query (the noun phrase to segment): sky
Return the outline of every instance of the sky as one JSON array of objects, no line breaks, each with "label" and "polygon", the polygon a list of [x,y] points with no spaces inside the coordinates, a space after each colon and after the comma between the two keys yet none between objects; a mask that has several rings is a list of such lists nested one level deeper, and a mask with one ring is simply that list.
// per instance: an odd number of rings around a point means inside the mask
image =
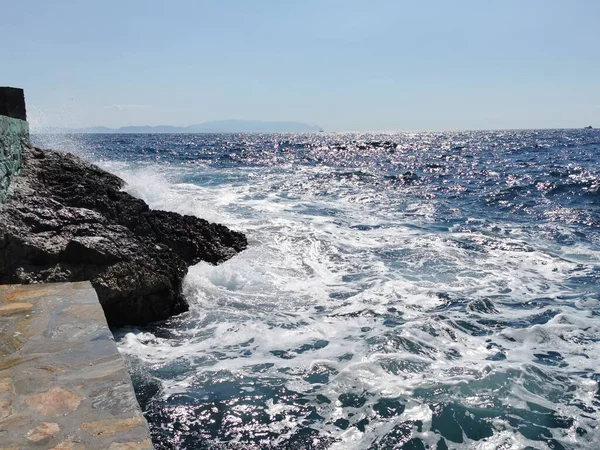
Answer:
[{"label": "sky", "polygon": [[0,85],[25,88],[31,127],[60,126],[64,127],[150,125],[189,125],[211,120],[232,119],[297,121],[321,126],[327,131],[400,131],[529,128],[580,128],[587,125],[600,127],[600,0],[453,0],[220,0],[120,1],[0,0]]}]

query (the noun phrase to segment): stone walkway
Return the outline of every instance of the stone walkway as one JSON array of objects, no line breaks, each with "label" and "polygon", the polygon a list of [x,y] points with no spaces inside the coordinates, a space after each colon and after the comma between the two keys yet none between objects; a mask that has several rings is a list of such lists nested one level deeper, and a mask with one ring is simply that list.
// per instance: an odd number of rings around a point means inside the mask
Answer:
[{"label": "stone walkway", "polygon": [[108,326],[94,290],[89,282],[0,286],[0,450],[30,449],[78,450],[82,449],[115,450],[152,449],[148,428],[135,397],[131,381]]}]

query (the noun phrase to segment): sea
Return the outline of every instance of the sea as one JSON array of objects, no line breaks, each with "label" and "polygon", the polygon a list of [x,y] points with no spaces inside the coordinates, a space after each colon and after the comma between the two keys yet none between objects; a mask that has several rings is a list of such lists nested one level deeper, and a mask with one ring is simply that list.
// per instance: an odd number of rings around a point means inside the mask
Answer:
[{"label": "sea", "polygon": [[183,286],[191,311],[161,323],[114,331],[120,352],[126,360],[157,449],[440,449],[600,449],[600,130],[550,130],[396,133],[232,134],[154,134],[36,135],[33,141],[41,146],[71,151],[124,178],[126,191],[146,201],[153,208],[194,215],[247,234],[248,249],[216,267],[202,262],[190,268]]}]

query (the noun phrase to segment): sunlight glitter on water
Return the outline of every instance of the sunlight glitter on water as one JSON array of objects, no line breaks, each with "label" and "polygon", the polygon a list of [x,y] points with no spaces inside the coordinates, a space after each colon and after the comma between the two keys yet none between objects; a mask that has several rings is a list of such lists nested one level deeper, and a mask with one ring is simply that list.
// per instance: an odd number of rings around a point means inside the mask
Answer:
[{"label": "sunlight glitter on water", "polygon": [[[146,200],[151,206],[204,217],[247,233],[249,249],[217,267],[202,263],[191,268],[184,287],[191,304],[190,313],[144,330],[124,330],[118,343],[130,366],[159,448],[398,448],[581,448],[593,449],[600,438],[598,427],[600,400],[596,359],[600,356],[600,288],[598,198],[593,189],[599,168],[593,145],[557,146],[551,158],[527,143],[530,136],[481,134],[456,138],[446,145],[433,135],[403,137],[392,144],[346,146],[347,138],[331,137],[328,145],[262,148],[258,136],[225,151],[211,150],[204,160],[186,153],[183,163],[164,164],[130,157],[100,162],[129,181],[126,190]],[[534,137],[542,143],[563,142],[551,133]]]}]

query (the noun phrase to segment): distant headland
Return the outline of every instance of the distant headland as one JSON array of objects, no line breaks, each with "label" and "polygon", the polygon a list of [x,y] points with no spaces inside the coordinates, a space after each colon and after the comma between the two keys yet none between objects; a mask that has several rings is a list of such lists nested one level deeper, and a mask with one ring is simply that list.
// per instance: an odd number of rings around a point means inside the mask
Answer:
[{"label": "distant headland", "polygon": [[292,132],[297,133],[320,132],[324,130],[321,127],[298,122],[282,121],[262,121],[240,120],[220,120],[182,127],[165,125],[155,126],[129,126],[117,128],[111,128],[99,126],[80,128],[43,127],[33,128],[32,133],[83,134],[91,134],[95,133],[106,134],[156,134],[161,133],[165,134],[186,133],[264,133],[279,133]]}]

